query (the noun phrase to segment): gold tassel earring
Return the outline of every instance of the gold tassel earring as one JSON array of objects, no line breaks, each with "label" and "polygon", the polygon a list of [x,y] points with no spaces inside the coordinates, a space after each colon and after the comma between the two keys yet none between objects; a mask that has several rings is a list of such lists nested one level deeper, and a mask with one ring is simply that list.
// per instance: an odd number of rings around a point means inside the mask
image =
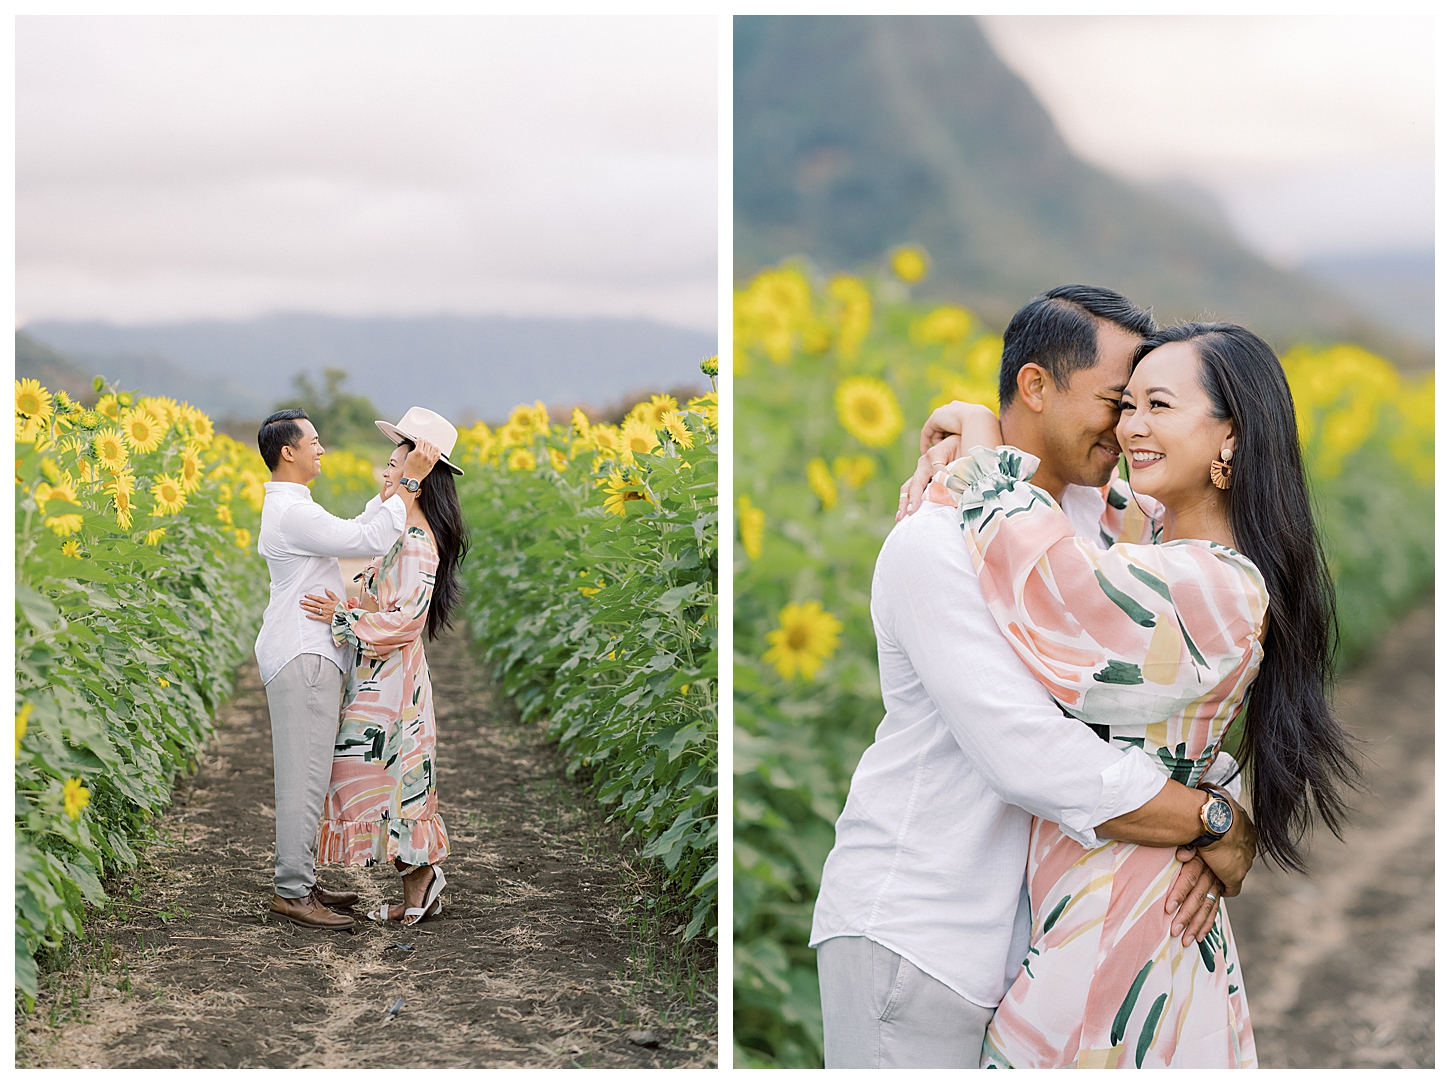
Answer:
[{"label": "gold tassel earring", "polygon": [[1213,485],[1220,490],[1230,490],[1231,482],[1232,468],[1229,463],[1232,456],[1232,451],[1221,452],[1221,458],[1213,461],[1210,467],[1210,478]]}]

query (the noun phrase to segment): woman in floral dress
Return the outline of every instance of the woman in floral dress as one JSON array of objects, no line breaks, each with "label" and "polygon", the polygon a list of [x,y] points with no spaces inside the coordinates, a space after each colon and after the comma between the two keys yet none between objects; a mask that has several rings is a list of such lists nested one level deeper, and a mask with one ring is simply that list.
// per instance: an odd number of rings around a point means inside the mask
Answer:
[{"label": "woman in floral dress", "polygon": [[[347,601],[308,595],[303,604],[314,618],[331,622],[334,641],[354,647],[354,666],[347,681],[329,788],[320,825],[317,861],[367,866],[390,860],[403,876],[404,902],[384,905],[368,914],[374,921],[401,920],[406,926],[441,913],[446,878],[438,865],[450,852],[447,831],[437,805],[436,735],[431,684],[422,636],[434,639],[446,626],[460,593],[456,571],[468,544],[452,476],[463,473],[446,459],[456,440],[456,429],[435,413],[414,407],[396,427],[380,422],[379,427],[399,444],[384,471],[383,500],[397,492],[408,510],[404,532],[388,553],[367,567],[361,578],[364,595]],[[414,446],[442,457],[413,493],[405,483],[403,463]],[[442,450],[418,434],[427,432],[440,443]]]},{"label": "woman in floral dress", "polygon": [[[1344,810],[1336,786],[1354,777],[1347,737],[1329,713],[1325,696],[1330,662],[1332,591],[1310,515],[1290,394],[1277,359],[1263,340],[1236,326],[1196,324],[1169,329],[1144,342],[1123,400],[1117,438],[1130,462],[1132,485],[1108,486],[1104,531],[1119,542],[1105,551],[1075,537],[1074,527],[1048,494],[1030,484],[1036,458],[1000,444],[997,422],[985,408],[963,420],[962,446],[975,445],[932,484],[930,499],[956,503],[985,597],[1006,638],[1063,709],[1115,744],[1142,748],[1175,780],[1197,786],[1247,699],[1246,744],[1261,848],[1284,865],[1302,869],[1299,844],[1313,809],[1337,832]],[[1254,1067],[1255,1050],[1233,933],[1222,908],[1205,940],[1186,947],[1171,932],[1163,902],[1179,866],[1173,850],[1112,841],[1087,852],[1051,822],[1036,820],[1031,835],[1027,876],[1033,918],[1030,951],[986,1034],[983,1067]]]}]

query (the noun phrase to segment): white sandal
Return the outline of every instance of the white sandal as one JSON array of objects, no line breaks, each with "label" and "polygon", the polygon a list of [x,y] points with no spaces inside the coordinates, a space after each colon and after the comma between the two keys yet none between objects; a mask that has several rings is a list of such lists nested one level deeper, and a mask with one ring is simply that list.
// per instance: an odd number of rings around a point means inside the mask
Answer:
[{"label": "white sandal", "polygon": [[422,907],[406,908],[401,923],[406,926],[414,925],[426,918],[435,917],[443,912],[441,893],[447,883],[443,872],[435,866],[433,870],[434,874]]},{"label": "white sandal", "polygon": [[385,902],[376,908],[367,912],[366,917],[370,920],[377,922],[382,922],[391,921],[390,916],[391,907],[398,905]]}]

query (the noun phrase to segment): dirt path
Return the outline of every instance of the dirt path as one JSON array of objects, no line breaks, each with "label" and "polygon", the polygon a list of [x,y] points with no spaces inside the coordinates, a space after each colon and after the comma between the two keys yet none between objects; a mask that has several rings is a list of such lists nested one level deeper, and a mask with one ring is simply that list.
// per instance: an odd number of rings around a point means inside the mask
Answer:
[{"label": "dirt path", "polygon": [[[456,636],[428,647],[439,715],[440,804],[454,845],[444,915],[412,929],[360,922],[353,934],[312,931],[266,917],[272,858],[272,760],[265,697],[253,662],[244,667],[212,748],[157,825],[157,838],[109,911],[96,917],[69,960],[45,976],[35,1012],[17,1017],[17,1065],[63,1067],[549,1067],[705,1067],[717,1064],[715,973],[659,966],[659,940],[645,936],[635,884],[612,826],[605,826],[593,800],[563,777],[555,749],[493,694],[482,668]],[[329,867],[320,876],[329,887],[350,886],[364,897],[356,914],[399,892],[393,871]],[[403,1006],[394,1019],[384,1016],[399,997]]]},{"label": "dirt path", "polygon": [[1323,831],[1315,835],[1307,878],[1257,866],[1230,911],[1239,947],[1261,1066],[1292,1068],[1433,1067],[1434,1056],[1434,611],[1427,606],[1408,617],[1386,637],[1376,654],[1342,683],[1336,701],[1341,718],[1368,744],[1369,792],[1357,800],[1358,813],[1343,845]]}]

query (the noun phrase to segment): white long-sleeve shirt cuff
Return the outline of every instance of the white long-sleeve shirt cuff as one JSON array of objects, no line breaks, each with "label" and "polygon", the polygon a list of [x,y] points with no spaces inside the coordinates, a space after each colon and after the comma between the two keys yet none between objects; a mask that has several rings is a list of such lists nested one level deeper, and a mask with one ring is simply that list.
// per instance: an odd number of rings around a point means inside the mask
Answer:
[{"label": "white long-sleeve shirt cuff", "polygon": [[1058,822],[1064,833],[1086,848],[1093,848],[1107,842],[1096,835],[1094,829],[1107,821],[1140,808],[1156,797],[1169,779],[1141,749],[1129,748],[1125,755],[1102,771],[1102,793],[1098,804],[1093,810],[1063,810],[1064,817]]}]

